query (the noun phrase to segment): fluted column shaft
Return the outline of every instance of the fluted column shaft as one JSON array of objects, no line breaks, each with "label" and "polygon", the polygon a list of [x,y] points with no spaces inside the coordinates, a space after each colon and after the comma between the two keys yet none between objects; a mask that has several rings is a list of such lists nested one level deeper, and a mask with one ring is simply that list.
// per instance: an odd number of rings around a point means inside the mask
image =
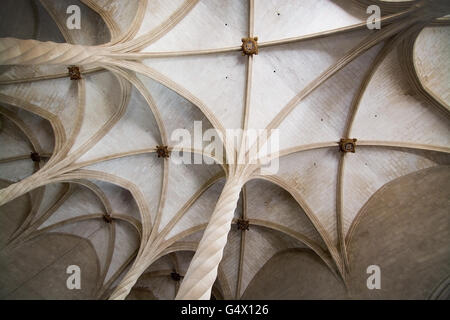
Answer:
[{"label": "fluted column shaft", "polygon": [[218,266],[222,258],[224,248],[227,242],[227,237],[230,230],[232,221],[243,183],[239,178],[230,178],[226,183],[205,231],[178,292],[176,299],[181,300],[191,299],[194,300],[203,300],[210,299],[211,289],[216,279],[217,275]]}]

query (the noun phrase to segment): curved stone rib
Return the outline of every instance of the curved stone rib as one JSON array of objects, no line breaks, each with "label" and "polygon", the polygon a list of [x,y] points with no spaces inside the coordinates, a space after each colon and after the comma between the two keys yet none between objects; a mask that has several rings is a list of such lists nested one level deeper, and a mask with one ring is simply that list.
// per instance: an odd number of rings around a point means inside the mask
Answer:
[{"label": "curved stone rib", "polygon": [[0,190],[0,206],[1,206],[21,196],[22,195],[47,183],[47,177],[41,172],[43,171],[38,171],[32,175],[27,177],[20,181],[12,184],[7,187]]},{"label": "curved stone rib", "polygon": [[227,242],[227,237],[230,230],[232,221],[243,183],[242,179],[236,178],[230,178],[226,183],[205,231],[178,292],[176,299],[180,300],[193,299],[197,300],[199,299],[203,300],[210,299],[211,289],[216,279],[217,275],[218,266],[222,258],[224,248]]},{"label": "curved stone rib", "polygon": [[126,274],[109,298],[111,300],[124,300],[128,295],[131,290],[136,283],[139,278],[153,261],[154,260],[150,258],[148,262],[145,261],[143,255],[142,257],[137,259]]},{"label": "curved stone rib", "polygon": [[43,42],[35,40],[25,40],[13,38],[0,38],[0,65],[36,65],[41,64],[64,65],[74,64],[75,65],[82,65],[94,63],[102,59],[102,55],[108,51],[104,48],[67,44],[68,43]]}]

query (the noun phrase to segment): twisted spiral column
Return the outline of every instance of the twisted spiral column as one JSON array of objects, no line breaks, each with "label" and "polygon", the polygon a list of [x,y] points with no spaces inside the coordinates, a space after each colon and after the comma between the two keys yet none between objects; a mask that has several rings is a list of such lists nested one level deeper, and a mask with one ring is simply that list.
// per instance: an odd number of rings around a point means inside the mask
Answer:
[{"label": "twisted spiral column", "polygon": [[101,59],[103,54],[107,52],[106,48],[69,44],[67,43],[43,42],[35,40],[26,40],[14,38],[0,38],[0,65],[36,65],[41,64],[64,65],[79,65],[95,63]]},{"label": "twisted spiral column", "polygon": [[221,194],[205,231],[178,292],[176,300],[210,300],[211,289],[216,279],[218,266],[222,258],[228,235],[243,183],[239,178],[232,178],[227,181]]}]

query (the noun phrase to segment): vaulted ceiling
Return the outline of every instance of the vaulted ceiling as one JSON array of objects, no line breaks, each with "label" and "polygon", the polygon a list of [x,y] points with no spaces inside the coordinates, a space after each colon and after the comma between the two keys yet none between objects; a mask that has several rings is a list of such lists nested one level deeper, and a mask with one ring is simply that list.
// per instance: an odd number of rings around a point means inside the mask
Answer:
[{"label": "vaulted ceiling", "polygon": [[[450,271],[448,218],[450,143],[450,7],[447,1],[287,0],[160,0],[58,0],[3,1],[0,23],[0,213],[1,298],[179,299],[302,298],[440,298],[448,288]],[[280,154],[258,153],[258,157],[278,164],[278,171],[267,174],[259,163],[252,162],[252,146],[231,143],[225,134],[227,129],[276,129]],[[200,145],[180,144],[173,132],[184,128],[193,136],[197,135],[195,121],[201,122],[203,132],[212,127],[222,134],[223,157]],[[374,264],[391,271],[384,292],[369,295],[365,286],[367,266]],[[65,268],[71,264],[80,265],[85,285],[82,292],[66,291]],[[368,29],[366,7],[376,3],[381,9],[381,30]],[[74,3],[81,8],[81,29],[68,29],[66,8]],[[258,54],[242,54],[242,38],[257,37]],[[340,139],[357,139],[355,153],[340,150]],[[187,164],[180,161],[187,154],[204,156],[209,162]],[[67,67],[78,66],[82,78],[70,80]],[[158,146],[168,146],[169,157],[158,155]],[[423,282],[415,284],[413,276],[419,274]],[[248,229],[239,227],[248,220]]]}]

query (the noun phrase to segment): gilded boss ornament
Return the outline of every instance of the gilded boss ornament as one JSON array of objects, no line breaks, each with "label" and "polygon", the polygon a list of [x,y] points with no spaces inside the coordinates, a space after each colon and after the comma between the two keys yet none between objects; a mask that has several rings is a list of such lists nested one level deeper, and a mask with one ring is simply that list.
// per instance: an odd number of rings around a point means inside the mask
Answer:
[{"label": "gilded boss ornament", "polygon": [[258,54],[258,47],[257,43],[258,37],[250,37],[248,38],[242,38],[242,54],[245,55],[249,55]]},{"label": "gilded boss ornament", "polygon": [[158,150],[156,150],[158,158],[162,157],[163,158],[169,158],[169,153],[168,146],[157,146],[156,149]]},{"label": "gilded boss ornament", "polygon": [[350,152],[355,153],[356,147],[356,143],[357,139],[346,139],[342,138],[339,143],[340,146],[340,150],[343,152]]},{"label": "gilded boss ornament", "polygon": [[68,68],[70,80],[77,80],[81,79],[81,74],[79,68],[80,67],[75,66],[72,66],[68,67]]}]

